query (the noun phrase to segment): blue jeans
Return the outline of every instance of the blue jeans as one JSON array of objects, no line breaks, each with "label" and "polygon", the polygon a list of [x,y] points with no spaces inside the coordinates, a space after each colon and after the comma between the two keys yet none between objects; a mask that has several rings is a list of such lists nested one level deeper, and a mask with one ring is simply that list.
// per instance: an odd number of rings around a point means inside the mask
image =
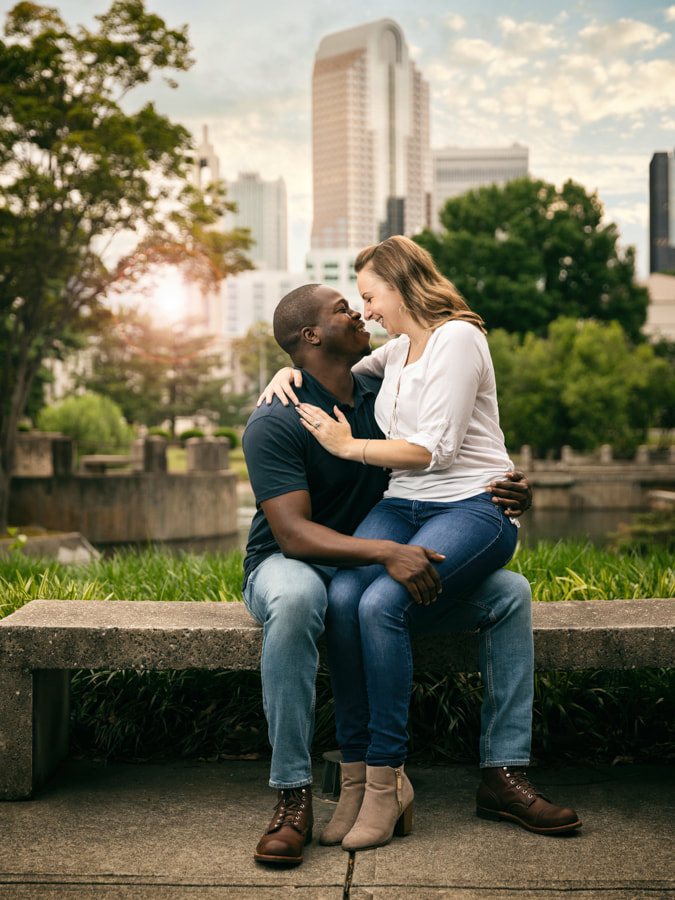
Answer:
[{"label": "blue jeans", "polygon": [[315,566],[285,557],[279,552],[268,557],[251,573],[244,590],[244,601],[249,612],[263,627],[263,641],[261,663],[263,702],[272,754],[269,786],[277,788],[304,787],[312,782],[310,751],[314,727],[315,685],[319,658],[317,643],[324,631],[324,621],[327,602],[327,586],[335,568]]},{"label": "blue jeans", "polygon": [[485,688],[481,720],[480,757],[482,766],[525,765],[529,762],[532,706],[533,658],[530,587],[523,577],[504,571],[485,577],[510,559],[516,546],[517,529],[486,493],[453,504],[387,499],[378,503],[354,534],[360,537],[379,537],[433,548],[447,557],[437,567],[444,590],[429,607],[416,604],[402,585],[391,578],[381,564],[337,571],[329,587],[326,633],[339,743],[345,762],[365,761],[371,766],[400,766],[406,758],[407,724],[413,669],[410,634],[480,629],[480,666]]}]

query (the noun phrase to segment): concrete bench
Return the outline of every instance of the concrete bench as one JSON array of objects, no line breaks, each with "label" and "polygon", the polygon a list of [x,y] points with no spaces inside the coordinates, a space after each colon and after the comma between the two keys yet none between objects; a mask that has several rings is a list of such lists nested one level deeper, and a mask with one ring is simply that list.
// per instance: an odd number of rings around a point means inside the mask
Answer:
[{"label": "concrete bench", "polygon": [[[134,601],[81,601],[33,600],[0,622],[0,799],[27,799],[45,781],[56,764],[67,755],[69,739],[69,686],[71,669],[207,669],[258,670],[262,631],[241,603]],[[675,598],[661,599],[533,603],[536,669],[543,671],[592,669],[671,668],[675,663]],[[458,632],[414,639],[415,666],[422,671],[478,671],[478,635]]]},{"label": "concrete bench", "polygon": [[80,457],[80,467],[83,472],[91,474],[104,474],[110,468],[128,467],[132,462],[133,457],[126,455],[108,455],[98,454],[96,455],[84,455]]}]

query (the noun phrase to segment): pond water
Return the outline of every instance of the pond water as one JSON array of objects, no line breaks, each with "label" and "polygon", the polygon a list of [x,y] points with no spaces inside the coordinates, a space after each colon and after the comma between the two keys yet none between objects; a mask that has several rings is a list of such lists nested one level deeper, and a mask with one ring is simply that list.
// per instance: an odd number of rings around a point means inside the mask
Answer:
[{"label": "pond water", "polygon": [[[630,524],[643,510],[606,509],[602,510],[538,510],[534,508],[521,517],[520,542],[529,546],[540,540],[554,541],[566,539],[586,539],[599,546],[607,544],[611,538],[612,533],[617,531],[621,524]],[[252,493],[240,489],[239,502],[239,540],[241,548],[245,548],[250,523],[255,510],[255,505]]]}]

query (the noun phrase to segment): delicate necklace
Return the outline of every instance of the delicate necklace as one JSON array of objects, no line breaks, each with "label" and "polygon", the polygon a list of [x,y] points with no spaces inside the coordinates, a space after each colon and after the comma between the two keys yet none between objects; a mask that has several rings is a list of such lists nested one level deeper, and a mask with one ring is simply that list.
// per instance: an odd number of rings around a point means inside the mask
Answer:
[{"label": "delicate necklace", "polygon": [[403,371],[401,371],[398,378],[392,410],[388,426],[387,439],[391,439],[393,430],[396,428],[397,422],[397,411],[398,401]]}]

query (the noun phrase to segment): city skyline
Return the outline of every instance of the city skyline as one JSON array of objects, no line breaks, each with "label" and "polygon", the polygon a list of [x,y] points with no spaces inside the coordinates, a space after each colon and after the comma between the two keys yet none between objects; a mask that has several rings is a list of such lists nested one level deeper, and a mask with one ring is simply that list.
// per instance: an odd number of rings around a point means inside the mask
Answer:
[{"label": "city skyline", "polygon": [[[639,277],[648,275],[649,163],[653,153],[675,148],[675,4],[649,3],[639,10],[631,0],[581,0],[566,10],[546,1],[534,7],[525,0],[508,3],[480,0],[468,11],[454,12],[443,0],[427,0],[413,8],[399,0],[362,3],[346,0],[338,7],[302,0],[288,8],[257,0],[242,6],[198,0],[187,9],[179,0],[146,0],[146,8],[162,16],[172,28],[187,23],[196,61],[192,69],[176,76],[180,87],[173,92],[158,79],[131,94],[125,105],[132,107],[151,99],[159,110],[190,129],[198,144],[205,124],[219,159],[222,179],[235,180],[240,171],[257,171],[265,181],[284,177],[289,197],[289,267],[293,270],[303,267],[311,229],[311,74],[320,40],[327,34],[388,17],[400,25],[416,65],[431,88],[431,148],[508,146],[516,142],[529,147],[531,175],[561,185],[568,177],[599,193],[608,220],[617,223],[622,243],[637,246]],[[53,0],[68,25],[94,25],[93,16],[108,10],[111,0]],[[0,0],[2,20],[13,3]]]}]

